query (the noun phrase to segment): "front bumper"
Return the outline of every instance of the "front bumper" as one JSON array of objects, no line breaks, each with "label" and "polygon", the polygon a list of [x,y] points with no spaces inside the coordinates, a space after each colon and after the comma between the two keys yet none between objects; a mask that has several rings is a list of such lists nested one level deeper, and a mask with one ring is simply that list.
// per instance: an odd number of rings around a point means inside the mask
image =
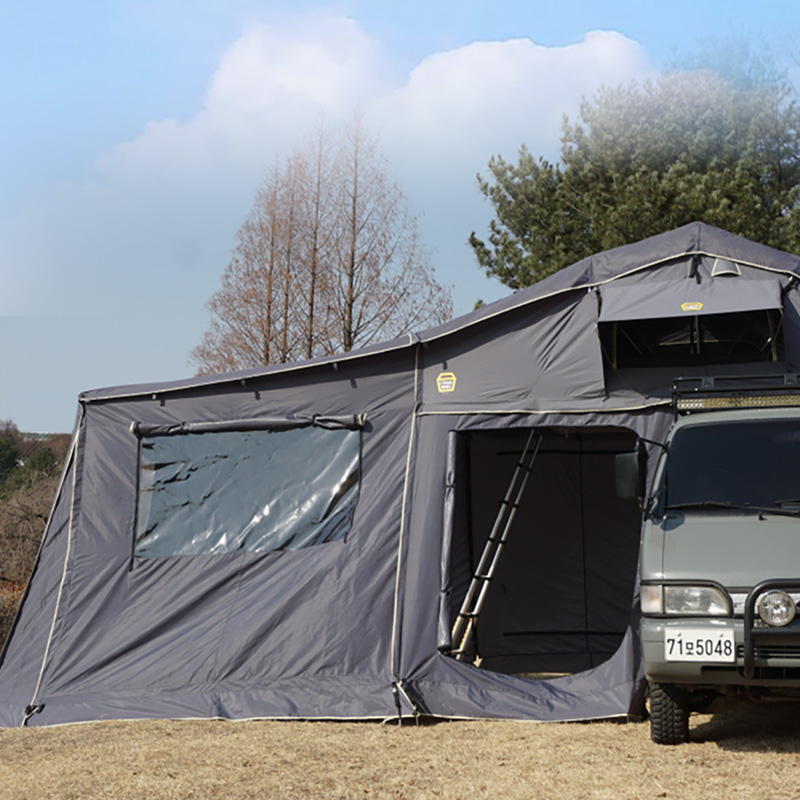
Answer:
[{"label": "front bumper", "polygon": [[[772,589],[782,589],[794,592],[800,590],[800,580],[772,580],[762,582],[748,594],[743,617],[733,618],[671,618],[641,617],[640,638],[647,678],[656,682],[690,684],[700,687],[727,685],[800,688],[800,617],[783,628],[766,627],[757,618],[755,609],[759,596]],[[723,628],[733,629],[735,646],[735,662],[696,661],[668,661],[665,655],[665,640],[670,629],[688,628],[708,630],[709,636]]]}]

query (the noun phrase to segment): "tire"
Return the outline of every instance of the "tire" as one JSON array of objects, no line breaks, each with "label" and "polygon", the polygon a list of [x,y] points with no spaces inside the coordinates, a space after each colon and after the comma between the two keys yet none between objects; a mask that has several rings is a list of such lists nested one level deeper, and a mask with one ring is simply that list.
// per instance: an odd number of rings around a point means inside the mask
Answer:
[{"label": "tire", "polygon": [[658,744],[667,745],[677,745],[688,741],[689,703],[689,697],[688,692],[673,685],[649,682],[651,725],[650,729],[652,741]]}]

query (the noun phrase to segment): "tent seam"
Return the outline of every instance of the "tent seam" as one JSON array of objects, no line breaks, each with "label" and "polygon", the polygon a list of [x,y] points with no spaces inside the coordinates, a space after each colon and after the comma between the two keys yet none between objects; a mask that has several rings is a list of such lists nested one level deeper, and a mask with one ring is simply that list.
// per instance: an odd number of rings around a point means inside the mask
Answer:
[{"label": "tent seam", "polygon": [[503,415],[538,415],[561,414],[577,414],[598,413],[602,414],[643,410],[671,405],[671,400],[665,399],[634,406],[624,406],[608,408],[562,409],[544,409],[540,410],[530,409],[479,409],[459,411],[455,410],[437,410],[419,411],[417,416],[431,416],[435,415],[446,416]]},{"label": "tent seam", "polygon": [[390,669],[393,679],[399,679],[397,659],[399,602],[399,594],[402,565],[402,552],[406,523],[406,518],[412,454],[415,441],[416,423],[419,398],[419,357],[420,347],[417,343],[414,364],[414,379],[412,412],[403,489],[397,556],[392,623],[391,648],[391,658]]}]

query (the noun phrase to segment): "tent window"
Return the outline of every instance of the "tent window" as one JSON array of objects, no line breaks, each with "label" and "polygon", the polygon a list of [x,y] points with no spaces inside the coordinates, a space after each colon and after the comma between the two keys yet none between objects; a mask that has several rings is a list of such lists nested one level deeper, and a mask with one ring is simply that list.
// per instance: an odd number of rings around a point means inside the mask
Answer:
[{"label": "tent window", "polygon": [[286,430],[243,430],[142,437],[141,442],[135,556],[147,557],[294,550],[344,539],[352,525],[360,484],[360,431],[344,429],[329,429],[316,426]]},{"label": "tent window", "polygon": [[612,321],[599,323],[599,331],[604,354],[614,368],[750,363],[783,360],[782,317],[778,309],[762,309],[719,314]]}]

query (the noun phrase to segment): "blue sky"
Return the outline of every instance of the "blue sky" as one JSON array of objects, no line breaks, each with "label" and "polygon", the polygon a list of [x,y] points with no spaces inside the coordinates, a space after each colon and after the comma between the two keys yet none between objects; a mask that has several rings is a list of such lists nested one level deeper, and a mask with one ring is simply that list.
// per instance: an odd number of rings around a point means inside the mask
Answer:
[{"label": "blue sky", "polygon": [[215,289],[263,171],[305,137],[322,111],[328,121],[348,117],[357,105],[382,133],[382,143],[415,210],[440,280],[453,286],[457,314],[470,310],[476,299],[495,300],[507,291],[480,273],[465,242],[471,230],[485,230],[492,212],[477,190],[475,176],[496,152],[512,160],[522,141],[536,154],[556,158],[562,112],[575,116],[580,99],[605,85],[647,80],[667,62],[702,45],[702,38],[750,36],[755,47],[766,41],[778,62],[797,70],[792,54],[800,54],[800,4],[789,2],[579,2],[546,3],[469,0],[390,3],[233,0],[29,0],[25,3],[0,0],[0,419],[13,419],[23,431],[66,431],[72,428],[78,391],[102,386],[185,377],[193,372],[186,359],[208,324],[203,305]]}]

